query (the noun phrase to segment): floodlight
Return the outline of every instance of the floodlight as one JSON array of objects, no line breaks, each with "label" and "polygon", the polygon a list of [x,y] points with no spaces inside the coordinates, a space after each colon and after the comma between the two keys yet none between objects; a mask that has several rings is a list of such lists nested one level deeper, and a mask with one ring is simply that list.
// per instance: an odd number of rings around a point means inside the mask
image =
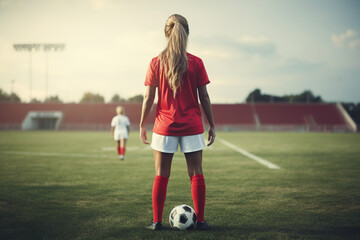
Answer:
[{"label": "floodlight", "polygon": [[30,53],[29,56],[29,92],[30,102],[32,98],[32,53],[36,51],[41,51],[41,48],[45,53],[45,99],[47,98],[48,86],[48,52],[51,51],[51,52],[56,51],[63,51],[65,48],[65,44],[58,44],[48,43],[44,44],[36,43],[30,43],[26,44],[13,44],[14,49],[17,51],[26,51]]}]

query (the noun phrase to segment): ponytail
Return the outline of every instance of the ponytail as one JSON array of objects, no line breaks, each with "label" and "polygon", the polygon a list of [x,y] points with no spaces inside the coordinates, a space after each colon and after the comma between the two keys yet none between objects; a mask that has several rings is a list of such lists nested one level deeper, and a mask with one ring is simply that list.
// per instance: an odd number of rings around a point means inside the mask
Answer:
[{"label": "ponytail", "polygon": [[165,35],[168,39],[168,45],[159,55],[161,66],[165,71],[165,75],[169,85],[173,92],[173,96],[175,99],[178,88],[181,86],[182,78],[183,74],[186,73],[188,66],[187,51],[186,53],[188,34],[189,36],[189,29],[188,24],[186,19],[180,15],[174,14],[168,18],[165,27]]}]

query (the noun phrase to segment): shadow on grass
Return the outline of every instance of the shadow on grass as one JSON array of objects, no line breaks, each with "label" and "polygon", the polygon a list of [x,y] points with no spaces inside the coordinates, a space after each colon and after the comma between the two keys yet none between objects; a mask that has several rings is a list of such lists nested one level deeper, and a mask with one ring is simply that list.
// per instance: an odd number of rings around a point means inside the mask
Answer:
[{"label": "shadow on grass", "polygon": [[162,231],[152,231],[142,227],[113,228],[101,237],[107,238],[128,239],[245,239],[249,238],[262,239],[276,239],[280,238],[291,239],[340,239],[358,239],[360,235],[360,227],[330,227],[326,229],[291,229],[279,227],[266,227],[250,226],[244,227],[240,226],[236,227],[222,226],[217,225],[211,227],[210,231],[198,231],[194,230],[186,231],[181,231],[165,226]]}]

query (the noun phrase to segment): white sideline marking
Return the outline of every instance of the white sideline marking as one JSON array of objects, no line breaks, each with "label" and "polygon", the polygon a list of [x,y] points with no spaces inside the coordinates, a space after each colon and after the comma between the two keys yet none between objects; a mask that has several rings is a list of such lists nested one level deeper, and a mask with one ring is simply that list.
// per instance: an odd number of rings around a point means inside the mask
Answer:
[{"label": "white sideline marking", "polygon": [[65,157],[71,157],[88,158],[111,158],[111,156],[101,155],[84,154],[64,153],[45,152],[34,152],[16,151],[0,151],[0,153],[18,155],[23,155],[42,156],[46,156]]},{"label": "white sideline marking", "polygon": [[229,142],[218,137],[217,139],[221,141],[223,144],[236,151],[242,154],[247,157],[248,157],[265,166],[271,169],[280,169],[280,167],[279,166],[268,161],[255,155],[244,150],[230,143]]},{"label": "white sideline marking", "polygon": [[101,148],[103,152],[104,151],[114,151],[115,147],[113,146],[109,147],[103,147]]},{"label": "white sideline marking", "polygon": [[[136,146],[130,146],[126,147],[126,151],[139,151],[139,150],[143,151],[152,150],[152,148],[148,145],[146,145],[142,147]],[[107,147],[101,147],[102,151],[109,151],[113,152],[115,151],[116,153],[116,147],[114,146],[108,147],[110,146],[105,146]]]},{"label": "white sideline marking", "polygon": [[[111,146],[101,147],[102,151],[116,151],[116,149],[115,145],[113,146]],[[126,147],[127,152],[128,151],[133,151],[142,149],[138,146],[130,146]]]}]

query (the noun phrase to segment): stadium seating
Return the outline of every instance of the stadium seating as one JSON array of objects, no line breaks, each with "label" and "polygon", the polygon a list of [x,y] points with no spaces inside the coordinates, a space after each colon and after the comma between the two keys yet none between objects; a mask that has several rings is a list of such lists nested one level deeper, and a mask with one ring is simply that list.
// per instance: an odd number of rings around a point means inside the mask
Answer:
[{"label": "stadium seating", "polygon": [[[345,112],[340,109],[339,105],[333,104],[279,104],[264,103],[260,104],[214,104],[212,107],[215,122],[218,130],[223,130],[228,131],[235,130],[292,131],[354,131],[355,129],[349,124],[348,117]],[[63,118],[60,125],[60,130],[106,130],[110,129],[110,122],[115,113],[116,104],[32,104],[10,103],[0,103],[0,129],[4,130],[21,129],[24,120],[30,111],[41,112],[57,111],[62,113]],[[128,103],[120,105],[124,106],[126,114],[129,118],[132,124],[131,129],[138,129],[141,111],[141,104],[135,104]],[[155,118],[155,105],[151,111],[147,123],[150,130]],[[205,125],[208,125],[203,113],[203,120]]]},{"label": "stadium seating", "polygon": [[[218,129],[227,130],[225,131],[236,130],[240,130],[245,128],[251,130],[249,129],[254,129],[256,125],[251,105],[247,104],[214,104],[212,107],[214,121],[216,124]],[[204,123],[206,124],[206,120],[204,119]],[[203,113],[203,119],[205,116]]]},{"label": "stadium seating", "polygon": [[306,130],[332,131],[341,130],[346,131],[348,127],[344,117],[336,104],[254,104],[254,111],[258,116],[263,130],[268,128],[272,129],[276,128]]}]

